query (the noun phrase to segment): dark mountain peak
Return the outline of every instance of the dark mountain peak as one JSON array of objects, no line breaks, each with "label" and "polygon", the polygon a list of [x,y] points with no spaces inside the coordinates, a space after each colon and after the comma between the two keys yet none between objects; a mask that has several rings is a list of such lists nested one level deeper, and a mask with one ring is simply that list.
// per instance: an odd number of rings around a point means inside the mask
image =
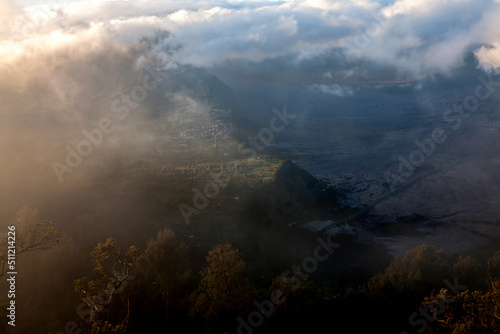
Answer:
[{"label": "dark mountain peak", "polygon": [[304,191],[309,191],[313,189],[318,186],[319,182],[316,178],[306,171],[302,169],[295,164],[289,160],[286,160],[278,170],[275,176],[275,182],[278,186],[283,187],[289,191],[292,190],[299,192]]}]

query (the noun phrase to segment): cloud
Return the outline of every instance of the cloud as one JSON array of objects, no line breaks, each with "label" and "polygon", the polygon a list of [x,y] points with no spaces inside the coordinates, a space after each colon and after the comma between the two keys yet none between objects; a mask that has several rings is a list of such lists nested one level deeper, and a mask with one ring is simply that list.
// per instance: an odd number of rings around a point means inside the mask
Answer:
[{"label": "cloud", "polygon": [[468,2],[468,0],[399,0],[394,3],[382,9],[382,13],[387,17],[392,17],[398,15],[427,16],[430,16],[437,8],[449,5]]},{"label": "cloud", "polygon": [[353,96],[354,92],[352,88],[344,86],[341,86],[337,84],[333,84],[329,85],[325,84],[315,84],[310,86],[310,88],[313,92],[317,92],[335,96],[342,97],[349,96]]},{"label": "cloud", "polygon": [[7,38],[6,34],[11,31],[10,26],[12,24],[13,18],[19,14],[19,10],[8,0],[4,1],[6,0],[0,2],[0,36],[2,36],[2,38]]},{"label": "cloud", "polygon": [[[470,1],[466,0],[446,1],[419,1],[401,0],[383,8],[379,12],[383,15],[374,18],[358,29],[357,34],[350,40],[352,45],[346,45],[352,56],[370,60],[380,64],[391,65],[403,71],[419,74],[437,72],[449,73],[463,65],[463,61],[467,53],[492,42],[496,37],[492,35],[492,31],[498,31],[493,22],[497,22],[500,17],[498,6],[491,1]],[[493,21],[487,17],[496,17]]]},{"label": "cloud", "polygon": [[[419,75],[436,72],[451,73],[462,65],[467,53],[473,52],[483,68],[499,68],[499,32],[500,12],[498,2],[487,0],[399,0],[395,1],[355,0],[328,1],[324,0],[268,1],[241,2],[229,1],[191,1],[185,2],[144,0],[127,2],[112,0],[64,3],[17,8],[9,2],[2,2],[2,13],[12,13],[4,17],[13,21],[0,27],[4,37],[0,42],[0,53],[4,63],[20,59],[30,59],[66,48],[91,48],[97,45],[112,44],[125,48],[134,46],[145,36],[153,36],[159,31],[168,31],[171,37],[162,39],[156,47],[149,50],[169,68],[183,64],[209,68],[225,66],[228,61],[242,61],[256,64],[267,59],[290,58],[292,66],[309,59],[317,60],[323,56],[331,56],[330,50],[340,48],[353,64],[392,68],[405,75]],[[7,32],[8,27],[18,27]],[[19,29],[27,25],[31,29]]]},{"label": "cloud", "polygon": [[495,42],[488,46],[483,46],[478,50],[474,53],[483,67],[488,70],[491,69],[500,69],[500,42]]}]

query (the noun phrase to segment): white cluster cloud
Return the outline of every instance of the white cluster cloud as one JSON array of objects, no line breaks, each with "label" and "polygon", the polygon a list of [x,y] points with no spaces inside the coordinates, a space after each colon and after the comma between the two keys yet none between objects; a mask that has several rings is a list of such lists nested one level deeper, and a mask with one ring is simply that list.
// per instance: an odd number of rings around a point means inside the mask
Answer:
[{"label": "white cluster cloud", "polygon": [[326,85],[328,84],[315,84],[310,87],[312,91],[340,97],[350,96],[354,96],[354,92],[352,88],[346,86],[342,86],[338,84]]},{"label": "white cluster cloud", "polygon": [[478,50],[475,53],[476,56],[485,69],[497,69],[500,65],[500,41],[498,42],[493,42],[491,46],[487,47],[483,46]]},{"label": "white cluster cloud", "polygon": [[[465,55],[473,51],[483,68],[500,68],[500,3],[492,0],[320,0],[264,1],[245,2],[239,1],[170,1],[138,0],[134,1],[102,0],[75,2],[54,2],[28,7],[16,7],[7,0],[0,0],[1,26],[0,57],[5,62],[51,52],[69,47],[86,49],[105,44],[131,45],[138,42],[142,36],[153,36],[156,31],[168,31],[171,35],[160,44],[154,50],[165,62],[205,67],[222,66],[229,60],[241,60],[255,62],[287,55],[300,59],[315,58],[334,48],[344,49],[346,55],[352,59],[395,68],[400,71],[417,75],[433,72],[449,73],[461,66]],[[177,47],[175,53],[162,54],[173,46]]]}]

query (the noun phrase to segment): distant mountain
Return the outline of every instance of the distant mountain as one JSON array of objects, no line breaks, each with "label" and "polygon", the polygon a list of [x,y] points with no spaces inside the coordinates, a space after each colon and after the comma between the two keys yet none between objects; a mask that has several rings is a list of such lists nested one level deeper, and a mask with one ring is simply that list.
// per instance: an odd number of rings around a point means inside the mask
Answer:
[{"label": "distant mountain", "polygon": [[[230,119],[234,126],[234,131],[233,135],[240,139],[259,130],[259,120],[258,115],[242,103],[238,98],[236,92],[227,85],[215,75],[203,69],[192,67],[187,67],[175,74],[170,76],[161,83],[163,90],[172,93],[181,93],[186,94],[192,98],[208,104],[213,108],[231,110]],[[163,95],[156,98],[164,99]]]}]

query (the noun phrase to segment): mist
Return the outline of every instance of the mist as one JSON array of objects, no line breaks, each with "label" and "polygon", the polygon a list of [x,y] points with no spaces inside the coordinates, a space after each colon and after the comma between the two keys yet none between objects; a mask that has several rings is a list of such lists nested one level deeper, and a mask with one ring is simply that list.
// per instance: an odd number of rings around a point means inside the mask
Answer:
[{"label": "mist", "polygon": [[[500,64],[499,1],[418,1],[188,1],[57,1],[49,2],[0,0],[0,235],[15,221],[16,213],[24,207],[38,209],[38,221],[48,220],[62,226],[63,241],[47,251],[27,253],[19,259],[19,326],[12,333],[60,333],[68,321],[83,321],[74,310],[81,301],[74,292],[74,278],[94,274],[90,254],[96,245],[113,236],[125,249],[134,244],[143,252],[161,230],[168,228],[190,249],[181,268],[195,273],[181,287],[194,292],[207,252],[225,241],[241,248],[257,291],[267,291],[271,281],[315,245],[310,235],[325,233],[343,244],[342,256],[332,257],[318,273],[318,289],[347,289],[349,279],[361,286],[396,257],[425,242],[445,250],[449,260],[464,254],[480,254],[482,261],[491,255],[483,249],[497,249],[500,186],[498,151],[498,79]],[[401,179],[402,158],[411,161],[413,152],[438,129],[447,135],[423,148],[423,161]],[[467,114],[457,112],[456,105],[468,106],[476,95],[477,108]],[[138,276],[139,284],[155,284],[160,280]],[[227,170],[227,185],[215,176]],[[189,223],[181,206],[190,207]],[[205,190],[217,183],[217,193]],[[279,119],[282,131],[272,130]],[[225,320],[212,327],[221,330]],[[190,302],[179,302],[179,310]],[[206,205],[198,199],[204,194]]]}]

